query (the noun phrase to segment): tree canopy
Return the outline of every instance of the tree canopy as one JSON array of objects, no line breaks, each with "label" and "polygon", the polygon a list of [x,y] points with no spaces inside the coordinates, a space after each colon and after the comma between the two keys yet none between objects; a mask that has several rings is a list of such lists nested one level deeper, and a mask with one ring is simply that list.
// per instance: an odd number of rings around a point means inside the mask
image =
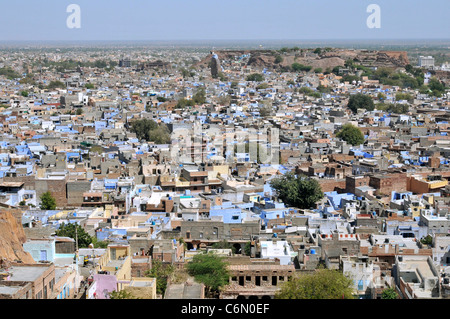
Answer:
[{"label": "tree canopy", "polygon": [[59,229],[55,232],[57,236],[64,237],[69,237],[77,240],[79,249],[80,248],[86,248],[93,242],[93,238],[85,231],[83,227],[76,223],[69,223],[65,224],[61,224]]},{"label": "tree canopy", "polygon": [[395,289],[394,287],[390,287],[392,288],[388,288],[382,291],[382,295],[381,298],[384,299],[396,299],[398,298],[398,294]]},{"label": "tree canopy", "polygon": [[386,103],[388,104],[382,103],[378,103],[376,107],[378,109],[376,110],[385,111],[391,113],[400,114],[404,114],[408,112],[409,111],[409,107],[407,104],[403,104],[397,103],[396,104],[392,103]]},{"label": "tree canopy", "polygon": [[56,201],[49,191],[47,191],[40,196],[41,204],[40,206],[42,210],[52,210],[56,209]]},{"label": "tree canopy", "polygon": [[168,128],[165,124],[159,124],[154,121],[150,119],[145,119],[135,120],[137,121],[132,122],[131,127],[132,132],[136,133],[138,139],[153,142],[157,144],[165,144],[170,142],[170,136]]},{"label": "tree canopy", "polygon": [[220,291],[221,287],[225,286],[228,282],[229,275],[227,267],[227,263],[222,259],[224,258],[212,253],[201,253],[195,255],[192,260],[187,265],[187,270],[189,274],[195,278],[195,280],[204,284],[208,292],[212,294],[216,294]]},{"label": "tree canopy", "polygon": [[152,263],[152,268],[148,271],[146,272],[146,276],[156,278],[156,290],[158,294],[164,295],[165,292],[167,288],[168,278],[174,273],[175,269],[173,265],[169,264],[163,264],[161,261],[157,260],[153,260]]},{"label": "tree canopy", "polygon": [[281,285],[281,289],[275,296],[276,299],[354,299],[353,295],[352,280],[348,278],[341,272],[337,270],[324,269],[320,269],[310,273],[306,273],[295,276],[288,281]]},{"label": "tree canopy", "polygon": [[66,86],[63,82],[59,81],[52,81],[47,85],[47,89],[54,89],[58,88],[62,89],[67,87]]},{"label": "tree canopy", "polygon": [[130,292],[126,290],[122,290],[118,291],[115,290],[109,293],[110,300],[111,299],[142,299],[138,297],[136,297]]},{"label": "tree canopy", "polygon": [[291,65],[291,67],[292,69],[297,72],[299,71],[308,72],[312,69],[312,66],[309,66],[303,65],[299,63],[296,62]]},{"label": "tree canopy", "polygon": [[433,77],[429,80],[428,85],[430,95],[437,97],[441,97],[445,92],[446,89],[444,84],[440,81],[434,77]]},{"label": "tree canopy", "polygon": [[265,79],[264,78],[262,74],[256,73],[252,73],[254,74],[251,74],[246,77],[246,81],[261,82]]},{"label": "tree canopy", "polygon": [[272,179],[270,182],[271,187],[276,190],[279,198],[286,204],[290,206],[306,209],[309,209],[315,206],[316,202],[323,198],[324,195],[317,180],[304,176],[295,176],[293,173],[289,172],[282,176]]},{"label": "tree canopy", "polygon": [[369,111],[373,111],[375,107],[374,103],[371,97],[367,95],[360,93],[356,93],[358,94],[351,95],[347,106],[351,109],[353,113],[356,113],[359,108],[365,109],[365,110]]},{"label": "tree canopy", "polygon": [[204,89],[205,88],[200,88],[192,97],[192,99],[187,99],[183,98],[179,100],[175,108],[184,108],[188,106],[192,106],[204,104],[206,101],[206,93]]},{"label": "tree canopy", "polygon": [[359,128],[349,123],[344,125],[340,131],[336,134],[336,137],[340,138],[353,146],[362,144],[365,140],[363,134]]}]

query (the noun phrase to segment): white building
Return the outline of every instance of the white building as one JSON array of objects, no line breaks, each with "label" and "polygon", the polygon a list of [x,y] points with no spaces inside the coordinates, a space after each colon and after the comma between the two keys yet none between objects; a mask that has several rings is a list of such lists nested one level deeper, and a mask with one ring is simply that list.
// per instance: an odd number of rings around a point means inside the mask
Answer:
[{"label": "white building", "polygon": [[292,249],[288,242],[283,240],[272,241],[268,240],[268,241],[260,241],[261,253],[261,258],[265,258],[274,259],[276,258],[280,260],[280,265],[290,265],[294,256]]},{"label": "white building", "polygon": [[419,59],[419,67],[430,68],[430,67],[434,67],[435,63],[435,61],[433,57],[431,56],[420,56]]}]

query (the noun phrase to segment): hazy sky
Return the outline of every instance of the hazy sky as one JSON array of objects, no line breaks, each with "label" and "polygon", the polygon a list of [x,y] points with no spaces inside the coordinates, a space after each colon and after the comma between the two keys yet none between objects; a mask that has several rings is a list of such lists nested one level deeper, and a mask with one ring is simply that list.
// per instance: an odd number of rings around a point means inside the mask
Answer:
[{"label": "hazy sky", "polygon": [[[283,40],[298,39],[311,40],[320,39],[450,39],[450,0],[246,0],[70,0],[0,0],[1,20],[0,41],[83,40],[202,40],[278,39]],[[65,23],[69,15],[66,11],[67,6],[72,3],[81,6],[81,29],[69,29]],[[369,15],[366,11],[369,4],[378,4],[381,9],[381,29],[369,29],[365,23]]]}]

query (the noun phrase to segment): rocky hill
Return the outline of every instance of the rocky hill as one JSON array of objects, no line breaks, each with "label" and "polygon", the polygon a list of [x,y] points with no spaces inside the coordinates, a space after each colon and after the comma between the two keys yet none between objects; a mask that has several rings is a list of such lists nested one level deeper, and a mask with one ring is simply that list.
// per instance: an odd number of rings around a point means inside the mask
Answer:
[{"label": "rocky hill", "polygon": [[[236,65],[253,67],[251,69],[279,69],[297,63],[309,66],[313,68],[322,68],[322,70],[331,69],[337,66],[344,66],[346,60],[352,59],[355,63],[370,67],[390,67],[392,68],[403,67],[409,64],[407,53],[403,51],[381,51],[363,50],[341,49],[333,49],[316,54],[310,48],[301,50],[286,52],[281,52],[274,50],[223,50],[214,52],[218,57],[224,69],[229,69]],[[208,67],[210,63],[212,55],[210,54],[194,66],[198,67]],[[276,62],[277,56],[281,56],[281,61]]]},{"label": "rocky hill", "polygon": [[35,263],[31,255],[23,250],[22,244],[26,241],[25,233],[21,223],[22,212],[16,209],[0,208],[0,259],[8,261],[21,261],[24,263]]}]

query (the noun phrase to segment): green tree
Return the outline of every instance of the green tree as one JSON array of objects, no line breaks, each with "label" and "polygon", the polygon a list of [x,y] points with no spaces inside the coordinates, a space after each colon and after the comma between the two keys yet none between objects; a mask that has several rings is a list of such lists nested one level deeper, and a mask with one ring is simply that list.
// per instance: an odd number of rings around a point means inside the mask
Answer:
[{"label": "green tree", "polygon": [[264,79],[263,75],[258,73],[254,73],[252,74],[251,74],[246,77],[246,81],[257,82],[262,82]]},{"label": "green tree", "polygon": [[94,89],[95,88],[94,84],[90,83],[86,83],[85,86],[86,89]]},{"label": "green tree", "polygon": [[399,296],[394,287],[389,288],[385,289],[382,291],[382,295],[381,298],[384,299],[397,299],[398,297]]},{"label": "green tree", "polygon": [[229,274],[227,267],[227,263],[223,260],[225,259],[213,253],[200,253],[195,255],[191,261],[186,265],[188,273],[195,278],[196,281],[204,284],[208,295],[217,296],[217,295],[222,287],[228,284]]},{"label": "green tree", "polygon": [[396,104],[390,103],[384,104],[386,103],[378,103],[376,106],[377,110],[393,113],[398,114],[404,114],[408,112],[409,110],[409,106],[406,104],[402,104],[398,103]]},{"label": "green tree", "polygon": [[380,67],[376,71],[372,72],[366,69],[365,70],[366,75],[369,75],[370,79],[375,80],[379,80],[381,84],[387,85],[398,86],[402,88],[410,88],[414,89],[419,88],[421,83],[423,83],[423,72],[419,70],[420,71],[414,71],[414,75],[412,76],[407,73],[396,72],[393,68]]},{"label": "green tree", "polygon": [[308,87],[303,87],[299,88],[299,93],[305,94],[308,95],[314,92],[313,90]]},{"label": "green tree", "polygon": [[275,294],[275,299],[354,299],[353,295],[352,280],[343,275],[339,270],[320,269],[310,273],[304,273],[291,278],[291,279],[281,285],[281,290]]},{"label": "green tree", "polygon": [[380,92],[380,93],[377,94],[377,99],[380,100],[385,100],[386,99],[386,95]]},{"label": "green tree", "polygon": [[131,127],[132,132],[136,133],[138,139],[142,140],[143,139],[147,141],[154,142],[157,144],[165,144],[170,142],[170,136],[169,131],[167,127],[164,123],[159,124],[154,121],[150,119],[144,119],[140,119],[132,122]]},{"label": "green tree", "polygon": [[353,68],[354,66],[354,61],[351,59],[347,59],[344,64],[345,66],[345,67],[349,68]]},{"label": "green tree", "polygon": [[21,96],[25,97],[28,97],[29,95],[27,91],[21,91],[20,95],[21,93]]},{"label": "green tree", "polygon": [[266,82],[260,84],[255,88],[259,90],[260,89],[267,89],[269,87],[268,83],[264,83]]},{"label": "green tree", "polygon": [[324,195],[317,180],[304,176],[295,176],[292,172],[288,172],[280,177],[276,177],[270,181],[270,185],[277,193],[279,198],[287,205],[304,209],[309,209],[315,206],[316,202],[323,198]]},{"label": "green tree", "polygon": [[221,82],[227,82],[228,80],[228,79],[224,73],[223,72],[219,72],[218,77]]},{"label": "green tree", "polygon": [[273,111],[273,109],[272,105],[268,105],[264,104],[259,108],[259,112],[262,117],[266,117],[271,115]]},{"label": "green tree", "polygon": [[193,95],[192,99],[196,105],[204,104],[206,101],[206,93],[204,88],[199,88],[196,93]]},{"label": "green tree", "polygon": [[95,237],[91,237],[92,239],[92,243],[94,246],[94,248],[101,248],[106,249],[109,243],[106,241],[100,241]]},{"label": "green tree", "polygon": [[94,153],[101,154],[103,153],[103,147],[99,145],[93,145],[89,150],[89,156],[90,154],[90,153]]},{"label": "green tree", "polygon": [[82,108],[78,108],[75,113],[77,115],[82,115],[83,113],[83,109]]},{"label": "green tree", "polygon": [[412,103],[414,99],[414,98],[411,94],[407,93],[400,92],[396,94],[395,99],[398,101],[402,100],[406,100],[410,103]]},{"label": "green tree", "polygon": [[316,73],[322,73],[323,69],[321,68],[315,68],[314,71]]},{"label": "green tree", "polygon": [[20,77],[20,74],[19,74],[11,68],[10,67],[6,67],[4,68],[0,68],[0,76],[2,75],[6,77],[6,78],[11,80],[16,79]]},{"label": "green tree", "polygon": [[312,66],[306,66],[296,62],[292,64],[291,67],[294,71],[298,72],[299,71],[309,72],[312,68]]},{"label": "green tree", "polygon": [[164,295],[165,292],[167,288],[167,285],[169,277],[174,273],[175,269],[174,265],[168,264],[163,264],[161,261],[157,260],[153,260],[152,263],[152,268],[148,271],[145,273],[146,277],[149,277],[156,278],[156,290],[158,294]]},{"label": "green tree", "polygon": [[166,144],[170,142],[170,133],[166,125],[162,124],[163,125],[159,125],[156,129],[152,130],[150,130],[148,134],[149,140],[150,141],[154,142],[156,144]]},{"label": "green tree", "polygon": [[148,135],[149,131],[156,129],[159,125],[154,121],[153,120],[144,118],[145,119],[140,119],[132,122],[131,127],[131,131],[137,134],[138,139],[142,139],[149,140]]},{"label": "green tree", "polygon": [[180,71],[183,78],[186,78],[190,76],[190,70],[189,72],[186,68],[182,68]]},{"label": "green tree", "polygon": [[280,55],[276,55],[274,63],[278,64],[282,62],[283,62],[283,57]]},{"label": "green tree", "polygon": [[62,89],[66,87],[66,86],[63,82],[59,81],[52,81],[47,85],[47,89],[54,89],[58,88]]},{"label": "green tree", "polygon": [[340,131],[336,134],[336,137],[340,138],[350,144],[354,146],[357,145],[364,143],[364,136],[360,129],[352,124],[349,123],[344,125]]},{"label": "green tree", "polygon": [[217,103],[220,105],[229,106],[231,104],[231,100],[232,100],[230,96],[228,95],[223,95],[217,98]]},{"label": "green tree", "polygon": [[321,93],[331,93],[333,91],[332,87],[328,86],[319,85],[317,88],[317,91]]},{"label": "green tree", "polygon": [[78,246],[80,248],[86,248],[93,242],[93,238],[85,231],[83,227],[76,223],[66,223],[60,225],[59,229],[55,232],[57,236],[64,237],[69,237],[74,239],[77,240]]},{"label": "green tree", "polygon": [[109,293],[109,298],[112,299],[142,299],[137,297],[136,297],[130,292],[126,290],[123,290],[117,291],[116,290]]},{"label": "green tree", "polygon": [[359,108],[365,109],[365,110],[369,111],[373,111],[375,107],[374,103],[371,97],[367,95],[360,93],[356,93],[358,94],[351,95],[347,106],[351,109],[353,113],[356,113]]},{"label": "green tree", "polygon": [[247,256],[251,256],[251,242],[246,242],[245,246],[244,244],[244,248],[243,250],[245,255]]},{"label": "green tree", "polygon": [[421,238],[420,241],[423,245],[426,245],[431,246],[433,242],[433,237],[431,235],[427,235],[427,236]]},{"label": "green tree", "polygon": [[436,78],[434,77],[430,79],[428,83],[428,86],[431,91],[431,95],[433,96],[440,97],[445,93],[445,85]]},{"label": "green tree", "polygon": [[178,109],[183,109],[187,107],[188,106],[193,106],[195,105],[194,101],[190,99],[186,99],[182,98],[183,99],[178,100],[177,105],[174,107]]},{"label": "green tree", "polygon": [[56,201],[49,191],[47,191],[40,196],[41,204],[40,206],[42,210],[52,210],[56,209]]}]

